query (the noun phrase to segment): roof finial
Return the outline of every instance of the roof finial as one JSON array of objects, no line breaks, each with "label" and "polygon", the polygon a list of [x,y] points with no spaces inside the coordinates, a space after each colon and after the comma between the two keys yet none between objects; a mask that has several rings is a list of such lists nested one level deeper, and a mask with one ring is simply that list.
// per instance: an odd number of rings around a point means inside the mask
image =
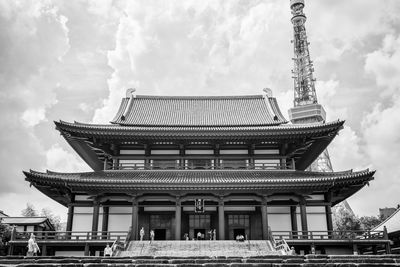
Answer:
[{"label": "roof finial", "polygon": [[133,93],[136,92],[136,89],[134,88],[130,88],[126,90],[126,98],[134,98],[137,96]]},{"label": "roof finial", "polygon": [[272,90],[269,88],[264,88],[263,90],[265,93],[267,97],[272,97],[273,95]]}]

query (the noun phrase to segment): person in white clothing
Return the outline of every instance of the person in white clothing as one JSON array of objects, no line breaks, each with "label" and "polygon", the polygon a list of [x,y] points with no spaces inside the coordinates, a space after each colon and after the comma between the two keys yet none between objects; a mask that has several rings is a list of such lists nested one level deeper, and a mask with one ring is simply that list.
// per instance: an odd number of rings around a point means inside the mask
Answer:
[{"label": "person in white clothing", "polygon": [[104,256],[107,256],[111,257],[112,255],[113,250],[112,249],[109,245],[110,244],[107,244],[104,250]]}]

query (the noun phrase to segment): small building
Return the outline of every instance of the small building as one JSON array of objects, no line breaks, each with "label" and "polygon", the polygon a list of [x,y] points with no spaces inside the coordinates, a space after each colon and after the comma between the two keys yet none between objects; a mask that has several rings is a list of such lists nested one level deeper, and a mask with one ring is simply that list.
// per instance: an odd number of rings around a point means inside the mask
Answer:
[{"label": "small building", "polygon": [[379,208],[379,215],[382,220],[385,220],[393,214],[397,209],[398,208],[390,208],[384,207],[386,208]]},{"label": "small building", "polygon": [[386,227],[389,239],[393,242],[391,250],[392,253],[400,254],[400,207],[399,207],[385,220],[373,229],[373,231],[383,231],[385,226]]},{"label": "small building", "polygon": [[3,217],[2,219],[2,223],[7,224],[14,227],[18,234],[19,233],[30,233],[36,231],[55,231],[55,228],[47,217]]}]

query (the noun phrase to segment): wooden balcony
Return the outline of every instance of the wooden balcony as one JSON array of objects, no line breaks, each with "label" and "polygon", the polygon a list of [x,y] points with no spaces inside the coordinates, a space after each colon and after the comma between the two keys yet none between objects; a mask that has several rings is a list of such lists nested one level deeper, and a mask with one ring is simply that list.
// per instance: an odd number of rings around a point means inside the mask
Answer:
[{"label": "wooden balcony", "polygon": [[293,169],[291,164],[269,163],[263,163],[243,164],[239,165],[230,163],[225,163],[217,165],[204,165],[182,164],[158,164],[160,163],[155,164],[131,163],[121,163],[113,167],[114,170],[169,170],[167,169],[174,170],[228,170],[264,170],[289,170]]}]

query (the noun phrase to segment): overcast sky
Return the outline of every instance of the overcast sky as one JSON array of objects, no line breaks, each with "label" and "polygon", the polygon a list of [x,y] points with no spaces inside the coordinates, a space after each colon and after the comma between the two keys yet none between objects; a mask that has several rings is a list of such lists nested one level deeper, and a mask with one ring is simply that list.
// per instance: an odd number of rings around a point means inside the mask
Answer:
[{"label": "overcast sky", "polygon": [[[0,209],[10,215],[18,215],[29,201],[38,209],[48,207],[65,219],[66,209],[40,193],[25,181],[21,170],[47,170],[73,172],[90,170],[54,128],[53,120],[107,123],[112,119],[127,88],[136,88],[138,94],[162,95],[221,95],[260,94],[265,87],[271,88],[286,116],[293,99],[293,83],[291,76],[293,50],[291,17],[288,0],[207,0],[56,1],[0,0],[0,165]],[[328,114],[328,120],[346,119],[346,125],[328,149],[335,171],[371,169],[377,170],[374,181],[348,200],[357,215],[377,215],[379,207],[392,207],[400,203],[400,1],[396,0],[308,0],[304,11],[308,17],[306,25],[315,72],[318,101],[323,104]]]}]

